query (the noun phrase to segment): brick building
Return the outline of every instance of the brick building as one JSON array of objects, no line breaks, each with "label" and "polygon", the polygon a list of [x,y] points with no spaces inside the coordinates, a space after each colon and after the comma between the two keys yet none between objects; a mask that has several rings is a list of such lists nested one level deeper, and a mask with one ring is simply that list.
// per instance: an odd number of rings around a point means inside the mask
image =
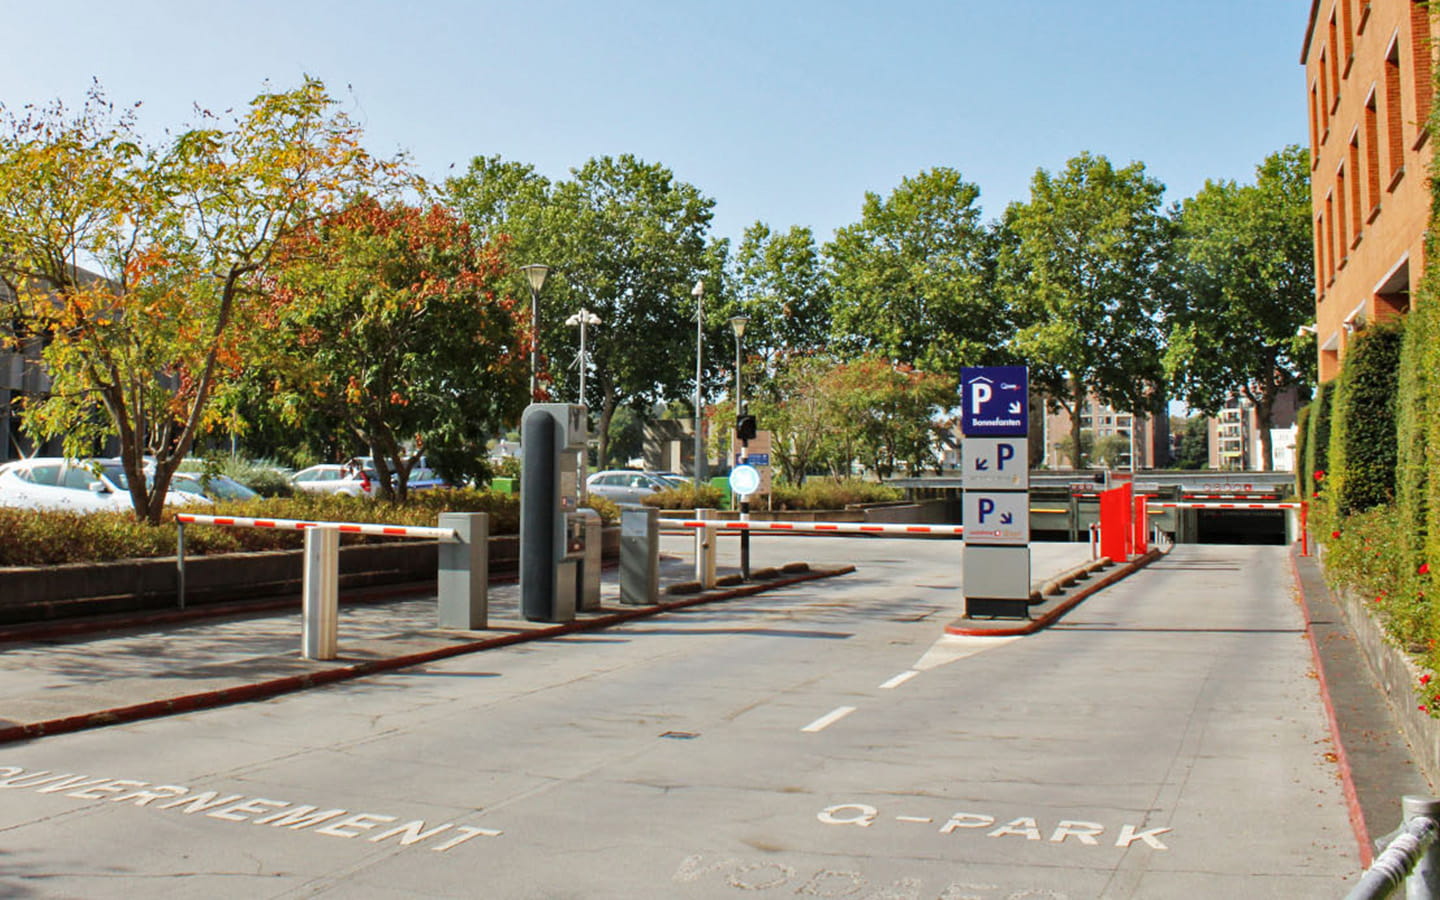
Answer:
[{"label": "brick building", "polygon": [[1312,163],[1312,199],[1315,236],[1316,310],[1320,381],[1328,381],[1338,373],[1350,335],[1370,323],[1408,310],[1412,283],[1419,279],[1424,265],[1424,235],[1429,215],[1429,164],[1433,146],[1424,126],[1433,100],[1433,39],[1437,29],[1425,3],[1414,0],[1313,0],[1301,57],[1306,70]]}]

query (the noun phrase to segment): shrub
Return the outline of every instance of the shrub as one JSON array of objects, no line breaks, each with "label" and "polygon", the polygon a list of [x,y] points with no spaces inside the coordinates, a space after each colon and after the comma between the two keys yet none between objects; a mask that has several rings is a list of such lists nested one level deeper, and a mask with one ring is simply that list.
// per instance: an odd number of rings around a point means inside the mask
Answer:
[{"label": "shrub", "polygon": [[1310,405],[1309,432],[1306,439],[1306,455],[1304,467],[1311,480],[1301,494],[1302,498],[1319,498],[1324,492],[1330,440],[1332,403],[1334,396],[1334,382],[1326,382],[1317,387],[1314,400]]},{"label": "shrub", "polygon": [[697,490],[693,484],[686,484],[669,490],[661,491],[644,498],[642,502],[646,505],[664,509],[718,509],[724,501],[724,492],[719,488],[709,485],[703,485]]},{"label": "shrub", "polygon": [[774,508],[792,510],[842,509],[848,506],[901,501],[904,495],[900,490],[883,484],[855,479],[834,480],[828,479],[809,480],[802,486],[776,485],[773,492]]},{"label": "shrub", "polygon": [[1296,498],[1307,499],[1311,493],[1310,485],[1312,481],[1311,473],[1306,466],[1308,454],[1309,424],[1313,403],[1303,407],[1298,411],[1296,419],[1296,444],[1294,454],[1294,494]]},{"label": "shrub", "polygon": [[1405,320],[1396,318],[1376,325],[1360,333],[1349,348],[1334,396],[1327,472],[1328,496],[1342,517],[1391,503],[1395,495],[1397,375]]}]

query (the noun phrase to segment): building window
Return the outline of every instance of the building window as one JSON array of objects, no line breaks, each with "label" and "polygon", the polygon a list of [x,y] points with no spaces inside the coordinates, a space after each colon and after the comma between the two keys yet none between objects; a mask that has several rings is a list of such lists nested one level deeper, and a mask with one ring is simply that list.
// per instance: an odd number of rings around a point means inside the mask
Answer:
[{"label": "building window", "polygon": [[1320,160],[1320,127],[1319,123],[1320,119],[1318,96],[1318,85],[1312,85],[1310,96],[1310,125],[1312,148],[1311,156],[1312,162],[1312,168],[1318,168]]},{"label": "building window", "polygon": [[1322,49],[1319,64],[1319,74],[1321,123],[1321,141],[1325,141],[1328,136],[1329,127],[1330,93],[1330,86],[1328,78],[1329,67],[1328,62],[1327,49]]},{"label": "building window", "polygon": [[1354,57],[1354,30],[1353,7],[1355,0],[1340,0],[1342,19],[1341,23],[1343,32],[1344,50],[1346,58],[1344,71],[1347,76]]},{"label": "building window", "polygon": [[1337,40],[1337,26],[1335,12],[1333,9],[1328,28],[1328,47],[1330,54],[1330,69],[1332,92],[1330,111],[1334,113],[1338,108],[1341,90],[1340,67],[1340,52]]},{"label": "building window", "polygon": [[1334,197],[1333,193],[1327,195],[1325,203],[1326,235],[1327,281],[1333,281],[1337,266],[1337,260],[1335,252],[1335,232]]},{"label": "building window", "polygon": [[1351,241],[1351,247],[1358,245],[1362,234],[1362,211],[1359,138],[1358,133],[1352,137],[1349,148],[1350,192],[1350,217],[1353,233]]},{"label": "building window", "polygon": [[1366,174],[1367,195],[1370,205],[1369,219],[1373,221],[1380,208],[1380,169],[1378,143],[1378,113],[1376,96],[1373,91],[1366,104],[1364,119],[1365,130]]},{"label": "building window", "polygon": [[1349,240],[1349,229],[1350,223],[1347,215],[1346,172],[1343,164],[1337,169],[1336,178],[1336,184],[1333,196],[1336,202],[1336,227],[1338,239],[1338,267],[1343,267],[1348,258]]},{"label": "building window", "polygon": [[1385,122],[1386,126],[1387,168],[1390,180],[1388,190],[1394,190],[1403,174],[1403,118],[1401,106],[1401,91],[1399,45],[1398,39],[1391,44],[1386,56],[1384,67],[1384,83],[1386,110]]},{"label": "building window", "polygon": [[1315,240],[1316,244],[1315,261],[1315,277],[1316,289],[1319,299],[1324,300],[1325,269],[1326,263],[1324,234],[1325,218],[1323,214],[1316,218],[1315,227]]},{"label": "building window", "polygon": [[1410,6],[1411,12],[1411,51],[1416,102],[1417,144],[1419,138],[1424,136],[1433,98],[1432,61],[1432,51],[1430,36],[1429,4],[1425,2],[1412,2]]}]

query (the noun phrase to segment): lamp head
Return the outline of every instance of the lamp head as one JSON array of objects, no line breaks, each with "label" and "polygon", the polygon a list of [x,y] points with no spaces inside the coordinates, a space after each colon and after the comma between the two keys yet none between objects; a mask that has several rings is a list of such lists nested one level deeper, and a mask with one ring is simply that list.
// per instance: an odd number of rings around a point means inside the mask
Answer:
[{"label": "lamp head", "polygon": [[532,291],[538,294],[541,290],[551,270],[550,266],[542,264],[530,264],[520,268],[526,275],[529,281]]}]

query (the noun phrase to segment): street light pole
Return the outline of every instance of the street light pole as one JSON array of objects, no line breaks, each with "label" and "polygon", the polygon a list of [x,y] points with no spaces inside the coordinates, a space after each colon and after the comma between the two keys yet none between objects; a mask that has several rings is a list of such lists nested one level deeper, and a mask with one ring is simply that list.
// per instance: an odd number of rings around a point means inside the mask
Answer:
[{"label": "street light pole", "polygon": [[699,490],[704,479],[707,459],[704,447],[704,419],[702,403],[703,353],[703,300],[704,284],[703,280],[697,280],[691,292],[696,304],[696,368],[694,402],[694,451],[693,455],[694,477],[697,505],[699,501]]},{"label": "street light pole", "polygon": [[[736,380],[735,400],[737,433],[740,419],[745,413],[742,374],[742,339],[749,318],[743,315],[733,317],[729,320],[736,339],[736,358],[735,362]],[[740,538],[741,575],[744,580],[749,580],[750,536],[748,529],[741,531]],[[749,521],[749,494],[742,494],[740,506],[740,521]],[[748,437],[741,437],[741,450],[739,463],[743,465],[748,464]]]},{"label": "street light pole", "polygon": [[582,307],[577,313],[567,318],[566,324],[572,326],[578,325],[580,329],[580,348],[577,360],[577,366],[579,370],[579,405],[586,406],[586,378],[588,366],[587,335],[587,327],[603,323],[597,315]]},{"label": "street light pole", "polygon": [[521,267],[521,271],[526,273],[531,292],[532,344],[530,359],[529,402],[534,403],[537,398],[538,376],[538,351],[540,339],[540,319],[538,306],[539,296],[547,277],[551,270],[550,266],[542,264],[531,264]]}]

